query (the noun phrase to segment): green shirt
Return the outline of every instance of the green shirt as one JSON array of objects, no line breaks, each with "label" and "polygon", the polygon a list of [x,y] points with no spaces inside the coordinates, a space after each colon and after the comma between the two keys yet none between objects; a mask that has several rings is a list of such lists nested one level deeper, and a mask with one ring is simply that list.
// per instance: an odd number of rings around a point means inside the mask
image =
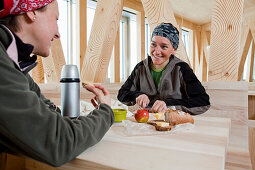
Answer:
[{"label": "green shirt", "polygon": [[159,85],[162,74],[162,73],[166,67],[159,69],[157,69],[153,68],[152,63],[151,66],[151,74],[153,79],[156,86],[156,88],[158,88],[158,84]]}]

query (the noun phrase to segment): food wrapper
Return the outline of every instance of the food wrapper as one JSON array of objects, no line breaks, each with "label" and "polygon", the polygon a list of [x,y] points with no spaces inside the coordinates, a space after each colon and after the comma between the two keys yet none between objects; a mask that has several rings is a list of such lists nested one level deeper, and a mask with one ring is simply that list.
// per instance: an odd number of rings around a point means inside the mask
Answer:
[{"label": "food wrapper", "polygon": [[[80,115],[83,116],[87,116],[90,112],[94,110],[96,108],[90,103],[92,102],[89,102],[81,100],[80,103],[80,111],[81,109]],[[128,106],[127,106],[116,100],[112,99],[111,100],[111,108],[114,109],[123,109],[127,110],[127,115],[125,116],[129,117],[133,115],[132,112],[128,111]]]},{"label": "food wrapper", "polygon": [[[171,127],[173,128],[169,131],[156,131],[155,127],[146,123],[137,123],[134,118],[135,117],[131,117],[126,120],[123,120],[121,124],[117,125],[119,126],[123,126],[124,127],[123,134],[125,136],[146,136],[153,135],[170,134],[174,134],[179,133],[186,132],[193,129],[194,125],[194,124],[189,123],[181,124]],[[150,113],[150,120],[154,120],[155,118]]]}]

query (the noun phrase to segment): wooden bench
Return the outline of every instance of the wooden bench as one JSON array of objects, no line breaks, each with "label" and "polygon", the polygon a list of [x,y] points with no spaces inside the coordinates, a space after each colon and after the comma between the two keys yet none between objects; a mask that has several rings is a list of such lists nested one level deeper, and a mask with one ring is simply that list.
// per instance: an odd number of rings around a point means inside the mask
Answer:
[{"label": "wooden bench", "polygon": [[203,84],[207,91],[210,97],[211,104],[211,108],[205,113],[200,116],[207,116],[226,117],[231,118],[232,121],[231,126],[229,146],[228,145],[227,154],[225,168],[228,169],[234,169],[238,168],[243,169],[251,169],[251,163],[249,154],[248,135],[248,83],[246,82],[204,82]]},{"label": "wooden bench", "polygon": [[249,148],[252,165],[252,168],[255,169],[255,82],[250,82],[248,88],[248,119],[248,123],[249,141]]}]

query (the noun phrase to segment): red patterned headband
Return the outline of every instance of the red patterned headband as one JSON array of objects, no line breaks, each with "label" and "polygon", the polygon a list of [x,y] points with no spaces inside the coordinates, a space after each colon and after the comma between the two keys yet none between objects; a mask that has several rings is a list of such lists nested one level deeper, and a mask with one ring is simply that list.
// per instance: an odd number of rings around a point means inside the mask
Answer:
[{"label": "red patterned headband", "polygon": [[31,11],[35,10],[44,6],[54,1],[55,0],[3,0],[4,4],[4,8],[1,10],[0,11],[0,18],[2,18],[9,15],[16,15]]}]

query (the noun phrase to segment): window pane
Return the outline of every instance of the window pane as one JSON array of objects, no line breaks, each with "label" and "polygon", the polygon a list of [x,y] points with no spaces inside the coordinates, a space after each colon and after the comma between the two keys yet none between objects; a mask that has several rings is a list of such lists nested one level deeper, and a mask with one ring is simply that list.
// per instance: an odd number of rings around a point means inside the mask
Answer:
[{"label": "window pane", "polygon": [[87,42],[88,42],[92,26],[95,12],[96,8],[96,2],[89,0],[87,2]]}]

